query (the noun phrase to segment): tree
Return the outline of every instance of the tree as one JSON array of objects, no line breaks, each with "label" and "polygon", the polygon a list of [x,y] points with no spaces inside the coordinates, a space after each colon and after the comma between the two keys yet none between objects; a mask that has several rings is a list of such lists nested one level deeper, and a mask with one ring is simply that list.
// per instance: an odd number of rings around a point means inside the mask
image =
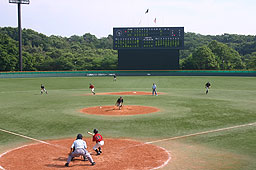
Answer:
[{"label": "tree", "polygon": [[17,42],[9,37],[8,35],[2,34],[0,32],[0,71],[14,71],[18,69],[18,53]]},{"label": "tree", "polygon": [[250,57],[248,61],[248,69],[252,69],[256,70],[256,52],[253,52]]},{"label": "tree", "polygon": [[214,39],[208,46],[216,57],[216,59],[219,65],[220,65],[220,69],[224,70],[237,69],[243,69],[244,67],[244,65],[242,61],[241,57],[238,52],[224,44],[216,41]]},{"label": "tree", "polygon": [[212,53],[211,49],[206,46],[202,46],[195,50],[196,51],[192,53],[192,59],[193,69],[206,70],[214,70],[219,69],[219,65],[214,54]]}]

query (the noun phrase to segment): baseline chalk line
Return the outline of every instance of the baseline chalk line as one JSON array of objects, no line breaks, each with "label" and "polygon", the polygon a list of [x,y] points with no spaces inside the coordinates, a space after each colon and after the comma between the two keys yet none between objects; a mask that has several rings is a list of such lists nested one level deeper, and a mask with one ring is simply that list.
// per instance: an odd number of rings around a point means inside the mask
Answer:
[{"label": "baseline chalk line", "polygon": [[50,145],[53,145],[49,143],[44,141],[40,140],[30,137],[26,136],[13,132],[2,129],[0,129],[0,131],[4,132],[18,136],[28,139],[42,143]]},{"label": "baseline chalk line", "polygon": [[230,127],[217,129],[215,130],[210,130],[208,131],[195,133],[186,135],[173,137],[164,139],[157,140],[148,142],[145,142],[145,144],[150,144],[164,141],[171,140],[179,139],[188,137],[201,135],[211,133],[223,131],[232,129],[239,128],[243,127],[252,126],[256,125],[256,122],[252,123],[240,125]]},{"label": "baseline chalk line", "polygon": [[42,140],[37,139],[23,135],[13,132],[6,130],[0,128],[0,131],[4,132],[18,136],[28,139],[39,142],[40,143],[46,144],[52,146],[58,147],[64,149],[66,149],[66,147],[61,146],[57,144],[53,144],[46,142]]}]

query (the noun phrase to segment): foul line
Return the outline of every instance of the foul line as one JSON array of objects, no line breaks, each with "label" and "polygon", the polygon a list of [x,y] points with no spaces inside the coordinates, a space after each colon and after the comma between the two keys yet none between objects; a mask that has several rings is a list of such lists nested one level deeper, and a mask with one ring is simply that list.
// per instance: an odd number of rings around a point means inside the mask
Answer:
[{"label": "foul line", "polygon": [[42,143],[50,145],[53,145],[49,143],[44,141],[40,140],[30,137],[15,133],[15,132],[8,131],[3,129],[0,129],[0,131],[1,131],[11,134],[22,137],[28,139]]},{"label": "foul line", "polygon": [[256,125],[256,122],[255,122],[253,123],[252,123],[241,125],[234,126],[230,127],[224,128],[213,130],[206,131],[204,132],[200,132],[192,134],[185,135],[181,136],[178,136],[170,138],[163,139],[149,142],[144,143],[146,144],[150,144],[160,142],[169,140],[173,140],[178,139],[185,138],[193,136],[197,136],[199,135],[211,133],[223,131],[237,128],[249,126],[253,126]]}]

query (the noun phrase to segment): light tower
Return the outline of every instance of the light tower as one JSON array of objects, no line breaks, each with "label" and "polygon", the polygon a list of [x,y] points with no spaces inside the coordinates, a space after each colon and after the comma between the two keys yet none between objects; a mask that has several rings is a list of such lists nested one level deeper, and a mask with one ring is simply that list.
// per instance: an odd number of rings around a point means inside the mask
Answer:
[{"label": "light tower", "polygon": [[30,3],[29,0],[9,0],[9,3],[16,3],[18,7],[18,27],[19,43],[19,62],[20,70],[21,72],[23,68],[22,67],[22,36],[21,21],[21,4],[28,4]]}]

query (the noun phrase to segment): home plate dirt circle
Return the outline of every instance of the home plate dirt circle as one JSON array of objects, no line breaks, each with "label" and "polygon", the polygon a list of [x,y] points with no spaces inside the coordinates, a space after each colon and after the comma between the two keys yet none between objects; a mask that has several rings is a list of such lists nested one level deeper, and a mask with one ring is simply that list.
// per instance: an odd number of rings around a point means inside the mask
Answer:
[{"label": "home plate dirt circle", "polygon": [[80,110],[80,112],[88,114],[103,115],[110,115],[114,116],[129,115],[146,114],[151,113],[158,112],[160,109],[153,107],[147,106],[129,105],[124,105],[119,111],[119,108],[115,106],[100,106],[84,108]]},{"label": "home plate dirt circle", "polygon": [[87,138],[86,140],[88,147],[88,149],[97,165],[93,166],[87,161],[82,161],[80,156],[76,158],[70,163],[70,167],[65,167],[65,165],[70,147],[74,140],[75,139],[66,139],[50,141],[46,141],[51,144],[40,143],[27,145],[17,148],[5,153],[0,156],[0,165],[6,170],[11,170],[15,169],[24,170],[46,170],[51,169],[55,170],[64,168],[67,169],[80,170],[84,169],[103,170],[115,170],[113,169],[122,170],[142,170],[157,169],[167,164],[170,159],[169,153],[164,149],[154,145],[149,144],[145,144],[137,141],[122,139],[104,139],[105,143],[102,150],[104,152],[100,155],[98,157],[92,149],[95,143],[92,143],[91,138]]}]

